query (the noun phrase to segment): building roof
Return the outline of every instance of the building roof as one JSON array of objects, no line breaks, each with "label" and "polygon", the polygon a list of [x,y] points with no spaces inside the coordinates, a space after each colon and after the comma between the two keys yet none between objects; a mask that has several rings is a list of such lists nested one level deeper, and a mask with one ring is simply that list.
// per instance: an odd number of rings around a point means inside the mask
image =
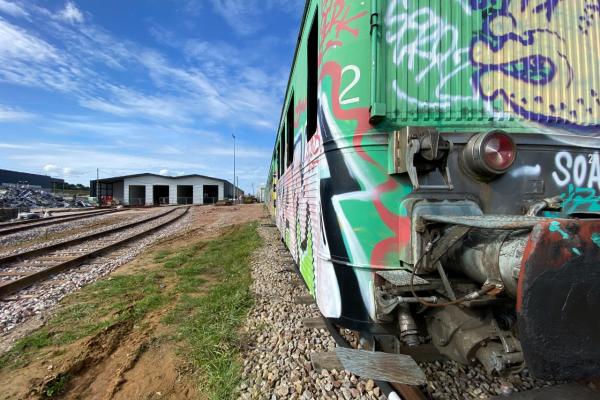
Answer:
[{"label": "building roof", "polygon": [[28,183],[35,185],[50,184],[50,188],[52,183],[62,183],[65,181],[60,178],[56,178],[46,175],[24,172],[10,170],[0,169],[0,182],[9,183],[16,183],[21,180],[28,180]]},{"label": "building roof", "polygon": [[99,181],[104,183],[118,181],[123,180],[129,178],[133,178],[143,176],[154,176],[163,178],[174,179],[179,179],[192,177],[196,177],[203,178],[230,183],[230,182],[224,179],[218,178],[197,174],[189,174],[177,176],[173,176],[163,175],[152,173],[139,173],[137,174],[133,174],[114,177],[106,178],[99,179]]}]

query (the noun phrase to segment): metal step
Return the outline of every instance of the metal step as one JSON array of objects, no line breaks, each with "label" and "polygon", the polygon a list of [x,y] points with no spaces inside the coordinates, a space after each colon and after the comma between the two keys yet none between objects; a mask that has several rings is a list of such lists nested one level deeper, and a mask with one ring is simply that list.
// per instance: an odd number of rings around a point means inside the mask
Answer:
[{"label": "metal step", "polygon": [[[410,271],[402,270],[382,270],[375,273],[382,277],[382,278],[396,286],[405,287],[410,287],[411,275],[412,275]],[[416,288],[420,286],[429,285],[430,282],[420,277],[415,275],[413,282],[414,287]]]},{"label": "metal step", "polygon": [[338,347],[335,351],[341,363],[345,369],[363,378],[392,382],[411,385],[420,385],[426,383],[426,377],[424,373],[412,357],[406,355],[353,349]]}]

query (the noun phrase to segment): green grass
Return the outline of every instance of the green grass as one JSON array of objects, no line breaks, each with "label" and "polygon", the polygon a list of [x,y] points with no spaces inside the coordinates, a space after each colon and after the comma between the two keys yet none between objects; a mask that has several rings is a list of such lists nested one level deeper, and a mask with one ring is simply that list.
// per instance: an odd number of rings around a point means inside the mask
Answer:
[{"label": "green grass", "polygon": [[44,393],[45,397],[53,397],[62,394],[69,379],[69,375],[60,375],[45,386],[43,394]]},{"label": "green grass", "polygon": [[[64,300],[57,314],[41,328],[17,342],[9,352],[0,357],[0,370],[7,368],[17,368],[31,362],[43,349],[52,348],[50,355],[57,355],[63,352],[62,346],[72,343],[79,339],[95,335],[104,329],[123,322],[144,324],[143,318],[152,311],[163,308],[170,308],[163,322],[173,327],[178,333],[169,340],[180,340],[181,354],[200,371],[199,390],[210,399],[226,399],[234,397],[240,376],[239,352],[240,344],[239,327],[252,305],[251,278],[249,263],[251,254],[263,243],[256,231],[256,224],[248,224],[235,228],[233,232],[214,240],[195,243],[183,249],[171,250],[158,250],[153,256],[153,260],[158,266],[142,273],[127,275],[116,275],[88,286]],[[63,393],[71,376],[58,376],[44,391],[45,395],[51,397]]]},{"label": "green grass", "polygon": [[[176,291],[181,294],[176,306],[165,318],[165,322],[175,325],[184,341],[184,352],[191,362],[200,369],[202,378],[201,389],[211,399],[226,399],[234,397],[236,387],[239,382],[241,367],[238,361],[240,339],[238,329],[252,305],[252,295],[250,289],[251,279],[249,263],[250,256],[262,243],[256,232],[256,224],[244,226],[233,233],[218,240],[208,242],[200,254],[177,260],[180,265],[176,272],[180,278],[176,286]],[[209,279],[211,284],[207,293],[200,296],[193,292],[194,285],[204,277]]]},{"label": "green grass", "polygon": [[11,367],[18,367],[28,363],[39,350],[49,346],[55,346],[66,345],[84,337],[91,336],[112,325],[129,320],[135,322],[151,311],[164,305],[169,297],[160,290],[161,275],[155,272],[142,275],[120,275],[99,281],[68,297],[56,315],[47,322],[44,326],[28,336],[18,341],[11,350],[0,357],[0,369]]}]

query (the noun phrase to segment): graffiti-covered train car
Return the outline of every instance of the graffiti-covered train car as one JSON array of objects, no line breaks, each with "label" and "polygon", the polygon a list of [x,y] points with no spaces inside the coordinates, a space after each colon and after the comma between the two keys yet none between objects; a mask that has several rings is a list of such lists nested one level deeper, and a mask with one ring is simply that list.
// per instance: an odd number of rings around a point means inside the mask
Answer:
[{"label": "graffiti-covered train car", "polygon": [[479,362],[491,372],[520,371],[526,364],[535,375],[546,378],[582,378],[600,374],[600,139],[600,0],[311,0],[306,4],[268,179],[269,205],[281,234],[322,314],[338,325],[381,339],[380,349],[393,338],[395,351],[417,346],[434,346],[442,355],[463,363]]}]

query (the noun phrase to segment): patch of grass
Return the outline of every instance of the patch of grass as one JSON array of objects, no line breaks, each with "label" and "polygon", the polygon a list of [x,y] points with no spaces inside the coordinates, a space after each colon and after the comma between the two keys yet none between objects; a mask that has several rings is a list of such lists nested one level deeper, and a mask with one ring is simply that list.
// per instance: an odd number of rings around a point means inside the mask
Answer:
[{"label": "patch of grass", "polygon": [[[16,343],[12,350],[0,357],[0,369],[19,367],[38,357],[43,349],[49,349],[47,355],[61,354],[62,346],[93,335],[120,322],[125,322],[145,326],[144,316],[156,309],[170,309],[162,321],[172,327],[176,334],[162,335],[161,340],[180,340],[182,353],[200,372],[200,389],[204,396],[210,399],[228,399],[234,397],[241,372],[239,357],[240,344],[243,340],[238,329],[252,306],[250,256],[263,243],[253,223],[237,227],[230,233],[213,240],[195,243],[182,249],[160,250],[152,255],[154,266],[129,275],[116,275],[87,286],[66,298],[54,317],[43,327]],[[43,393],[49,397],[60,395],[67,387],[70,376],[60,375],[43,389]]]},{"label": "patch of grass", "polygon": [[66,345],[84,337],[91,336],[112,325],[127,320],[138,321],[149,312],[160,307],[166,303],[167,295],[161,291],[160,285],[161,281],[157,273],[148,273],[143,275],[121,275],[99,281],[68,297],[54,317],[50,319],[46,325],[33,333],[18,341],[12,349],[0,357],[0,369],[8,367],[17,367],[28,363],[38,350],[51,346]]},{"label": "patch of grass", "polygon": [[155,254],[154,259],[155,262],[159,262],[163,260],[173,252],[170,250],[162,249],[164,250],[160,250]]},{"label": "patch of grass", "polygon": [[[177,326],[180,336],[184,340],[185,354],[200,369],[202,378],[201,387],[209,399],[228,399],[234,396],[241,370],[238,358],[240,336],[238,332],[240,326],[252,304],[252,297],[250,289],[251,277],[249,262],[252,252],[261,245],[261,239],[256,232],[256,223],[242,227],[230,234],[214,241],[208,242],[200,254],[185,260],[177,271],[180,278],[175,288],[181,295],[174,310],[164,320]],[[207,294],[200,296],[193,295],[192,288],[199,276],[211,275],[213,283]]]}]

